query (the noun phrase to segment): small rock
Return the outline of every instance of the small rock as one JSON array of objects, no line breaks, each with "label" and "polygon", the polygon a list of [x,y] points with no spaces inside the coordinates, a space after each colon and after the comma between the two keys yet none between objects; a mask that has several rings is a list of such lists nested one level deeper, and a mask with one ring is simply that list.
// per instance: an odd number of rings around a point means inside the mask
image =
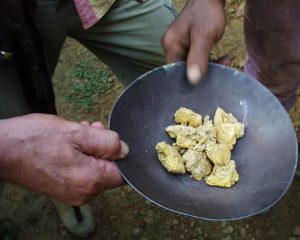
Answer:
[{"label": "small rock", "polygon": [[140,233],[140,229],[139,228],[135,228],[134,230],[133,228],[133,233],[134,235],[138,235]]},{"label": "small rock", "polygon": [[296,236],[300,236],[300,226],[298,225],[294,227],[293,235],[294,234]]},{"label": "small rock", "polygon": [[240,231],[240,233],[242,237],[246,237],[247,233],[245,228],[241,228]]},{"label": "small rock", "polygon": [[222,227],[225,227],[227,223],[226,221],[222,221],[221,224]]},{"label": "small rock", "polygon": [[235,9],[233,8],[229,8],[228,11],[230,13],[234,13],[235,11]]},{"label": "small rock", "polygon": [[174,219],[172,222],[173,225],[177,225],[179,223],[178,220]]},{"label": "small rock", "polygon": [[197,227],[197,231],[199,235],[202,235],[203,231],[200,227],[198,229]]},{"label": "small rock", "polygon": [[180,236],[180,239],[184,239],[184,235],[182,233]]},{"label": "small rock", "polygon": [[229,234],[233,232],[234,230],[232,226],[226,226],[228,227],[224,228],[222,232],[225,233]]},{"label": "small rock", "polygon": [[114,77],[112,75],[110,78],[109,76],[108,82],[110,83],[114,82]]}]

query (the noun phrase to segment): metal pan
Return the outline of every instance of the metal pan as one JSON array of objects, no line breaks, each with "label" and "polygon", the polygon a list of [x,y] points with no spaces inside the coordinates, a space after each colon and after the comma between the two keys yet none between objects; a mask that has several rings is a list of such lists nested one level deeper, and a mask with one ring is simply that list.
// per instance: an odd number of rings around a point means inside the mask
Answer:
[{"label": "metal pan", "polygon": [[[242,73],[233,69],[219,65],[209,64],[208,72],[203,81],[197,86],[191,86],[186,82],[186,63],[177,63],[158,68],[142,76],[130,85],[117,100],[110,117],[110,128],[118,132],[123,140],[129,144],[130,153],[125,160],[117,161],[120,172],[132,187],[145,197],[160,206],[178,213],[209,220],[229,220],[240,219],[254,215],[269,208],[281,199],[288,189],[295,173],[297,161],[297,142],[294,130],[289,116],[278,100],[262,85],[257,81]],[[173,114],[181,106],[191,109],[203,115],[208,115],[212,118],[217,107],[219,106],[236,116],[239,120],[245,123],[246,129],[245,135],[235,146],[232,153],[232,157],[236,162],[238,171],[240,175],[240,181],[230,189],[207,186],[205,182],[192,179],[189,174],[179,175],[169,173],[162,166],[157,157],[155,146],[159,141],[173,142],[164,131],[168,125],[174,124]]]}]

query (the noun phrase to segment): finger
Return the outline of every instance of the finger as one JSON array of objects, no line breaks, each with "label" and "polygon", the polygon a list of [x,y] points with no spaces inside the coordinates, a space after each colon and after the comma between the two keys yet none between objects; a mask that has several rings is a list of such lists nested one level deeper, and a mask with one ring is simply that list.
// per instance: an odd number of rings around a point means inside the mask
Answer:
[{"label": "finger", "polygon": [[209,58],[209,52],[213,43],[214,42],[207,37],[202,37],[202,40],[200,41],[193,40],[189,51],[187,62],[187,74],[190,84],[195,85],[200,82],[201,79],[203,78],[207,71]]},{"label": "finger", "polygon": [[99,183],[103,185],[102,186],[100,189],[100,191],[104,191],[105,190],[115,188],[124,185],[124,181],[115,163],[103,160],[99,160],[101,161],[98,161],[99,175]]},{"label": "finger", "polygon": [[186,58],[186,51],[182,48],[176,47],[178,48],[171,48],[165,49],[165,56],[166,62],[167,64],[172,63],[178,62],[180,61],[184,61]]},{"label": "finger", "polygon": [[180,61],[184,61],[186,58],[187,47],[185,47],[189,44],[187,43],[181,39],[178,38],[178,34],[177,33],[173,31],[168,29],[164,35],[162,39],[162,43],[165,53],[165,54],[166,63],[172,63]]},{"label": "finger", "polygon": [[87,126],[89,126],[91,124],[87,121],[81,121],[81,124]]},{"label": "finger", "polygon": [[[85,203],[89,200],[106,190],[115,188],[124,185],[125,183],[116,165],[112,162],[102,159],[97,159],[91,163],[92,169],[85,168],[81,169],[79,173],[76,173],[77,179],[83,179],[82,182],[84,182],[84,194],[78,195],[77,193],[75,196],[70,194],[68,196],[64,195],[60,197],[60,199],[56,196],[56,200],[60,200],[64,202],[72,205],[79,206]],[[90,163],[91,159],[86,159],[87,161],[85,165],[86,167]]]},{"label": "finger", "polygon": [[91,126],[96,128],[105,129],[105,127],[101,122],[97,121],[98,122],[93,122],[91,125]]},{"label": "finger", "polygon": [[128,146],[124,142],[120,141],[119,137],[117,133],[113,131],[105,129],[97,128],[90,126],[82,126],[85,128],[80,129],[72,139],[74,143],[78,145],[80,151],[85,154],[99,157],[112,160],[124,158],[128,154],[129,150]]}]

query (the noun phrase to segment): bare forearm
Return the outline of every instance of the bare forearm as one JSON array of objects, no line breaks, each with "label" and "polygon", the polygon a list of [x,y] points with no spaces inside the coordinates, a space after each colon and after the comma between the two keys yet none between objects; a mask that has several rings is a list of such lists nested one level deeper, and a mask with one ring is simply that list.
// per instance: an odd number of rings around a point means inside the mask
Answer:
[{"label": "bare forearm", "polygon": [[0,120],[0,178],[5,180],[12,181],[14,180],[13,177],[18,175],[20,170],[20,167],[15,156],[19,149],[18,139],[12,133],[13,128],[14,130],[14,126],[15,118],[13,119]]}]

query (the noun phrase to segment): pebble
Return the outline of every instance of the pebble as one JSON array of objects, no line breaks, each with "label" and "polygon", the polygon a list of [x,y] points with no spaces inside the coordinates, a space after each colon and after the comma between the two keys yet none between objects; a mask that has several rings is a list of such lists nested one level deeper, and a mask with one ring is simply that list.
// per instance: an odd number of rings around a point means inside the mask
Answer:
[{"label": "pebble", "polygon": [[242,237],[246,237],[247,233],[245,228],[241,228],[240,231]]},{"label": "pebble", "polygon": [[135,228],[134,230],[133,228],[133,233],[134,235],[138,235],[140,233],[140,229],[139,228]]},{"label": "pebble", "polygon": [[295,236],[300,236],[300,226],[298,225],[294,227],[294,231],[293,232]]},{"label": "pebble", "polygon": [[225,227],[227,223],[226,221],[222,221],[221,224],[222,227]]},{"label": "pebble", "polygon": [[109,76],[108,82],[110,83],[114,82],[114,77],[112,75],[110,78]]},{"label": "pebble", "polygon": [[234,13],[235,11],[235,9],[233,8],[229,8],[228,11],[230,13]]},{"label": "pebble", "polygon": [[231,226],[228,226],[221,231],[224,233],[232,233],[234,230],[235,229]]},{"label": "pebble", "polygon": [[197,231],[199,235],[202,235],[203,231],[200,227],[198,229],[197,227]]},{"label": "pebble", "polygon": [[174,219],[172,222],[173,225],[177,225],[179,223],[178,220]]}]

